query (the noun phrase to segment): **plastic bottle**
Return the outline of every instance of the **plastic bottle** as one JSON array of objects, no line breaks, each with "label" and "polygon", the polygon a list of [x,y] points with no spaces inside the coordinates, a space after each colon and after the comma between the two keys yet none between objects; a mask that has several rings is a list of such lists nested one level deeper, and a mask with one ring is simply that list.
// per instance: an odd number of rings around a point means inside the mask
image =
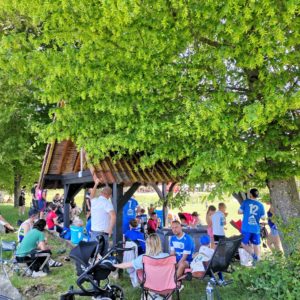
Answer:
[{"label": "plastic bottle", "polygon": [[214,295],[212,294],[214,293],[212,284],[209,282],[208,283],[206,287],[206,299],[208,300],[212,300],[214,299]]}]

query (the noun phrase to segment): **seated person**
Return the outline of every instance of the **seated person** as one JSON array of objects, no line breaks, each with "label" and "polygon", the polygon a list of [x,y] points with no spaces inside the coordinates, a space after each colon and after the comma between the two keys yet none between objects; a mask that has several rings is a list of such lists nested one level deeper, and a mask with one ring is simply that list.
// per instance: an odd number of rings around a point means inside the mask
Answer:
[{"label": "seated person", "polygon": [[138,226],[138,221],[135,219],[131,219],[129,223],[130,230],[127,231],[124,235],[125,242],[126,241],[131,241],[135,242],[138,246],[138,255],[144,254],[145,252],[145,239],[144,234],[139,231]]},{"label": "seated person", "polygon": [[35,222],[38,218],[39,214],[39,211],[35,208],[31,208],[28,213],[29,218],[22,223],[18,231],[18,241],[21,242],[26,234],[32,229]]},{"label": "seated person", "polygon": [[6,233],[10,232],[14,232],[15,230],[15,228],[8,223],[2,216],[0,212],[0,223],[4,228]]},{"label": "seated person", "polygon": [[54,203],[50,203],[50,205],[49,206],[51,211],[48,214],[46,220],[47,225],[48,229],[48,230],[52,231],[56,230],[59,233],[61,233],[63,229],[62,228],[58,222],[58,217],[56,213],[57,209],[57,207]]},{"label": "seated person", "polygon": [[152,212],[151,215],[150,219],[148,221],[147,226],[147,230],[148,234],[151,234],[156,232],[158,228],[159,224],[158,222],[158,218],[156,212]]},{"label": "seated person", "polygon": [[[16,252],[16,260],[21,263],[23,262],[27,263],[28,266],[31,265],[30,268],[32,277],[39,277],[46,276],[49,269],[48,265],[48,261],[50,258],[51,253],[50,249],[46,245],[44,232],[46,225],[46,220],[40,219],[34,224],[33,229],[28,232],[19,245]],[[55,262],[56,266],[61,266],[61,263]],[[32,265],[32,260],[35,260],[33,264]],[[39,270],[42,269],[42,271]]]},{"label": "seated person", "polygon": [[[157,234],[150,234],[146,241],[146,253],[144,254],[154,258],[163,258],[169,256],[169,254],[167,253],[162,252],[161,240]],[[115,267],[120,269],[133,268],[136,270],[143,269],[143,265],[142,260],[143,254],[142,254],[132,261],[118,264],[114,264]]]},{"label": "seated person", "polygon": [[[214,249],[210,248],[210,243],[211,243],[209,235],[202,235],[200,239],[200,246],[198,255],[194,257],[193,261],[191,263],[192,275],[197,278],[201,278],[204,276],[206,268],[214,253]],[[223,275],[220,271],[218,274],[219,278],[219,284],[223,283]]]},{"label": "seated person", "polygon": [[192,221],[190,225],[190,226],[194,228],[199,225],[201,225],[201,221],[200,220],[199,215],[196,211],[192,213]]},{"label": "seated person", "polygon": [[179,221],[173,221],[171,226],[174,236],[171,237],[170,244],[171,255],[176,255],[177,267],[177,276],[178,278],[184,274],[184,270],[189,267],[193,259],[192,256],[194,251],[195,245],[194,247],[194,242],[191,236],[183,232],[182,226],[181,225]]},{"label": "seated person", "polygon": [[145,232],[145,227],[147,224],[147,214],[145,213],[145,209],[143,208],[141,208],[139,213],[136,217],[139,222],[140,231],[143,233]]}]

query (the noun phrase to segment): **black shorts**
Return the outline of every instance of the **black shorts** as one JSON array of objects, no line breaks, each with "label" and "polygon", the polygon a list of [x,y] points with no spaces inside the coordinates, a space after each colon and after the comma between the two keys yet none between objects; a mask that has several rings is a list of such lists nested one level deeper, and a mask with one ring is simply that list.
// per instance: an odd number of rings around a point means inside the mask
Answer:
[{"label": "black shorts", "polygon": [[225,236],[218,235],[214,235],[214,241],[217,242],[223,239],[225,239]]},{"label": "black shorts", "polygon": [[20,207],[25,205],[25,198],[21,197],[19,197],[18,202],[18,204]]}]

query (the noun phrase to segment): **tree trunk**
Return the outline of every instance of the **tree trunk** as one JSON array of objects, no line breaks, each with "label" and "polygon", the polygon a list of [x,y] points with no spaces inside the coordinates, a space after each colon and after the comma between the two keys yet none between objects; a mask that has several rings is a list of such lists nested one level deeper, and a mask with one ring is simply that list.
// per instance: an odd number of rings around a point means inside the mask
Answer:
[{"label": "tree trunk", "polygon": [[281,218],[286,225],[290,218],[300,217],[300,201],[299,194],[297,190],[295,178],[292,177],[285,180],[268,180],[267,183],[270,193],[271,202],[274,208],[276,215],[281,217]]},{"label": "tree trunk", "polygon": [[[271,202],[274,209],[275,215],[281,218],[284,224],[288,224],[291,219],[300,217],[300,201],[299,194],[297,190],[296,182],[294,177],[293,177],[283,180],[276,179],[267,181],[267,185],[269,189],[270,193]],[[285,253],[289,254],[291,250],[288,244],[284,240],[284,236],[280,236],[282,237],[282,243]]]},{"label": "tree trunk", "polygon": [[22,176],[18,174],[15,174],[14,179],[14,207],[18,207],[18,199],[20,194],[21,188],[21,182]]},{"label": "tree trunk", "polygon": [[238,204],[242,204],[242,203],[247,197],[247,193],[243,192],[239,192],[237,193],[233,193],[232,196],[240,203]]}]

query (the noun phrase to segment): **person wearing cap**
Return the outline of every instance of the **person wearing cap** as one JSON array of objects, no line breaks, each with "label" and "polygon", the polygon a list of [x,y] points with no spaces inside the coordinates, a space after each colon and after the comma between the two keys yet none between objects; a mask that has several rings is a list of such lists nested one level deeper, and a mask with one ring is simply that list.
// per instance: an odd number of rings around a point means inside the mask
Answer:
[{"label": "person wearing cap", "polygon": [[[200,278],[204,276],[206,268],[205,267],[212,258],[215,250],[211,248],[210,249],[211,240],[209,235],[204,235],[200,237],[200,246],[198,255],[194,258],[191,264],[192,273],[193,277]],[[219,284],[222,284],[224,280],[222,272],[218,272],[219,282]],[[211,280],[213,279],[212,277]]]},{"label": "person wearing cap", "polygon": [[31,208],[28,213],[29,218],[22,223],[18,231],[18,241],[21,242],[26,234],[32,229],[35,222],[38,218],[39,212],[36,208]]}]

